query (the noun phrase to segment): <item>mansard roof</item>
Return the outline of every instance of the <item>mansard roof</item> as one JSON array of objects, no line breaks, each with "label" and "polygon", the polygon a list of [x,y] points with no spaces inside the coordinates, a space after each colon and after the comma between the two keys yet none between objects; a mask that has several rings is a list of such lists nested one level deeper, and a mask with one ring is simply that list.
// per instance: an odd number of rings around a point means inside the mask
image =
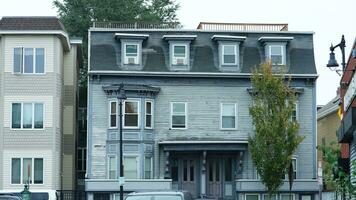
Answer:
[{"label": "mansard roof", "polygon": [[[251,73],[253,69],[265,60],[265,44],[269,42],[275,42],[282,38],[287,45],[287,64],[288,74],[305,75],[311,75],[317,78],[317,74],[314,57],[313,40],[313,32],[272,31],[224,31],[202,30],[197,29],[193,30],[177,29],[132,29],[110,28],[90,28],[90,60],[89,73],[104,73],[118,74],[123,73],[128,74],[131,70],[121,67],[120,57],[121,55],[121,45],[120,40],[115,40],[115,34],[144,34],[149,36],[142,42],[142,69],[137,70],[132,70],[133,74],[158,73],[165,73],[174,74],[187,73],[202,74],[206,73],[223,74],[229,73],[220,71],[219,66],[219,55],[218,46],[216,39],[216,35],[222,35],[226,38],[238,38],[240,42],[240,66],[238,71],[230,73],[239,73],[246,74]],[[170,70],[169,55],[169,42],[165,39],[167,35],[181,36],[179,41],[186,36],[190,36],[195,35],[194,40],[189,39],[190,45],[190,67],[189,71],[180,72]],[[267,39],[272,38],[274,40],[265,40],[261,43],[261,38]]]}]

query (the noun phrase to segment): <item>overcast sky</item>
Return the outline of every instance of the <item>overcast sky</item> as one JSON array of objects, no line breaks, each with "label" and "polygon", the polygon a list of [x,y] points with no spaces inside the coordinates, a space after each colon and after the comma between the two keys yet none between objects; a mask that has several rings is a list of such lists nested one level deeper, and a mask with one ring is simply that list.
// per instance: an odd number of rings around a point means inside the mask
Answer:
[{"label": "overcast sky", "polygon": [[[178,13],[178,17],[181,23],[187,28],[196,28],[200,21],[209,22],[265,23],[288,23],[290,31],[311,31],[315,32],[314,38],[315,58],[319,77],[317,83],[317,104],[322,105],[328,102],[336,95],[336,91],[340,78],[335,72],[331,71],[325,67],[329,56],[329,48],[331,43],[336,44],[340,42],[342,33],[345,36],[347,48],[346,55],[346,60],[350,53],[350,49],[356,37],[356,29],[355,16],[356,0],[321,0],[319,1],[313,0],[211,0],[177,0],[181,7]],[[56,11],[52,4],[52,0],[0,0],[0,17],[5,16],[51,16],[56,15]],[[339,65],[341,62],[341,54],[338,48],[335,52]]]}]

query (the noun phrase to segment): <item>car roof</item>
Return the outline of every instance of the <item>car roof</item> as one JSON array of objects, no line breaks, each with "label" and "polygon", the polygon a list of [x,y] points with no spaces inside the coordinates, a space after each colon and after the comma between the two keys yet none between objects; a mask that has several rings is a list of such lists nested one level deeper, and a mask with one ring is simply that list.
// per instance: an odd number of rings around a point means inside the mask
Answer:
[{"label": "car roof", "polygon": [[129,196],[138,195],[147,195],[158,194],[163,195],[161,194],[166,195],[185,195],[183,194],[188,192],[186,191],[151,191],[149,192],[134,192],[127,195],[131,195]]}]

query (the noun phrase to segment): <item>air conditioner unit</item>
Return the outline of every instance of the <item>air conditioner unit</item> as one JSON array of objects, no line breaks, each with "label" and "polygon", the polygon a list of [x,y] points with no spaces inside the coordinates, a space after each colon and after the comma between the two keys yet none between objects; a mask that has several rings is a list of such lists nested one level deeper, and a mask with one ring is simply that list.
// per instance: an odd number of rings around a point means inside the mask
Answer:
[{"label": "air conditioner unit", "polygon": [[137,57],[126,57],[125,62],[125,64],[132,64],[130,65],[134,64],[138,64],[138,60]]},{"label": "air conditioner unit", "polygon": [[173,61],[173,65],[187,65],[187,59],[183,58],[174,58]]}]

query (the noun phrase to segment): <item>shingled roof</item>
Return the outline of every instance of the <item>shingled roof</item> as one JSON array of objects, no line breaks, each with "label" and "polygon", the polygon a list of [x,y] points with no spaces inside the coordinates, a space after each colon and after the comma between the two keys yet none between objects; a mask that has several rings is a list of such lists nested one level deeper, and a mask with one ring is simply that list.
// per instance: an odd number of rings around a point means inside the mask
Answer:
[{"label": "shingled roof", "polygon": [[47,30],[54,31],[65,31],[65,29],[63,25],[59,20],[57,17],[53,16],[27,16],[23,17],[3,17],[0,21],[0,30],[26,31],[32,30],[35,31],[43,31]]}]

